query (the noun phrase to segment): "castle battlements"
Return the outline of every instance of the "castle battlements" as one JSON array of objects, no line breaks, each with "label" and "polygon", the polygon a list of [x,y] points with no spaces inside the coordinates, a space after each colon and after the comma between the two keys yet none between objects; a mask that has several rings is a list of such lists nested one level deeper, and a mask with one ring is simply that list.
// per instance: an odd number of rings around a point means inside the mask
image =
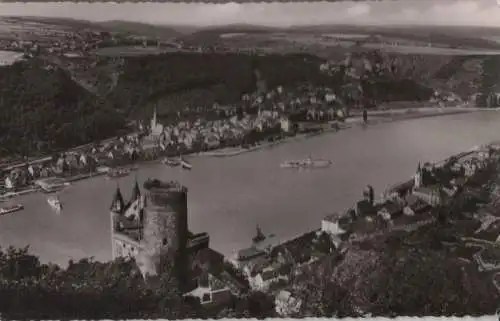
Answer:
[{"label": "castle battlements", "polygon": [[183,192],[187,193],[188,191],[187,187],[184,186],[177,181],[161,181],[157,179],[148,179],[143,185],[146,190],[148,190],[158,192]]},{"label": "castle battlements", "polygon": [[174,260],[178,267],[185,270],[188,256],[193,252],[204,248],[208,248],[209,240],[208,234],[202,233],[193,235],[188,230],[187,188],[176,181],[163,181],[156,179],[149,179],[144,182],[142,192],[137,180],[134,184],[129,202],[125,202],[124,198],[118,185],[110,208],[111,224],[111,238],[113,253],[113,259],[119,257],[134,257],[143,274],[150,274],[154,275],[162,273],[161,268],[167,262]]}]

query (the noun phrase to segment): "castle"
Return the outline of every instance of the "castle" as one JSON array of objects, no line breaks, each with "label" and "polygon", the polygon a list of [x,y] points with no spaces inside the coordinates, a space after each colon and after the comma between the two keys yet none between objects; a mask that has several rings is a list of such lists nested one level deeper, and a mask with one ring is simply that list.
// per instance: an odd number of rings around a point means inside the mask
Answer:
[{"label": "castle", "polygon": [[166,182],[155,179],[148,179],[143,185],[144,190],[142,193],[137,181],[135,182],[130,199],[126,203],[118,185],[111,206],[111,236],[113,259],[120,257],[133,257],[144,276],[154,276],[161,275],[172,262],[181,283],[187,282],[190,256],[198,251],[209,248],[209,238],[207,233],[191,234],[188,229],[187,188],[174,181]]}]

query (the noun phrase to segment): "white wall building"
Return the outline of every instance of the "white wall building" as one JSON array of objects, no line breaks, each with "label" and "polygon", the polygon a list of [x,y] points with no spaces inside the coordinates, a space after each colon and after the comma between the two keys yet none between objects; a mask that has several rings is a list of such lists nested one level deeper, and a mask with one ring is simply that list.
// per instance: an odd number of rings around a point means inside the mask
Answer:
[{"label": "white wall building", "polygon": [[338,222],[338,218],[341,216],[337,213],[336,213],[329,215],[322,220],[321,223],[321,230],[331,235],[339,235],[345,233],[346,231],[340,228]]}]

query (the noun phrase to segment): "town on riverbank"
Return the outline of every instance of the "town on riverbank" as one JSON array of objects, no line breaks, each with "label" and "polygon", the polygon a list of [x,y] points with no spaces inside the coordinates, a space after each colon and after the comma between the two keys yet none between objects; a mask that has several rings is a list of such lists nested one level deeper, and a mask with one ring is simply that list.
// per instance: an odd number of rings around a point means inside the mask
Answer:
[{"label": "town on riverbank", "polygon": [[[193,263],[204,265],[203,270],[191,272],[207,281],[196,281],[184,293],[184,297],[195,299],[201,306],[218,311],[219,315],[226,315],[234,303],[231,298],[245,297],[250,293],[261,293],[260,301],[271,305],[264,316],[309,316],[330,314],[355,316],[378,315],[391,315],[394,303],[409,311],[421,311],[417,306],[412,309],[407,297],[416,298],[431,289],[444,291],[425,298],[432,315],[466,314],[470,311],[492,312],[500,295],[500,249],[498,242],[500,235],[500,214],[496,208],[500,199],[500,143],[492,143],[450,157],[438,163],[418,163],[412,179],[390,186],[377,200],[374,188],[368,185],[355,205],[341,213],[332,213],[318,223],[319,228],[288,241],[277,243],[272,235],[266,235],[258,225],[250,247],[240,250],[235,257],[225,257],[209,248],[209,237],[207,233],[189,234],[186,251],[193,251]],[[137,184],[126,207],[119,190],[115,193],[112,209],[114,220],[122,221],[121,214],[130,217],[127,229],[119,228],[111,234],[120,250],[116,257],[131,255],[139,261],[141,252],[136,247],[148,246],[148,239],[133,242],[120,234],[132,236],[133,229],[147,228],[148,224],[131,226],[140,215],[133,215],[135,198],[142,199]],[[146,190],[151,183],[177,191],[177,184],[154,181],[143,184]],[[406,282],[402,291],[399,279],[393,279],[395,273],[400,273]],[[455,276],[452,280],[436,270],[434,266]],[[373,295],[383,295],[384,302],[371,299]],[[464,299],[470,300],[466,307],[461,303]],[[395,302],[403,296],[405,301]],[[462,282],[455,282],[458,276]]]},{"label": "town on riverbank", "polygon": [[[412,141],[416,136],[405,124],[379,137],[374,131],[349,131],[335,143],[322,144],[334,155],[330,174],[312,182],[309,171],[299,179],[285,171],[276,176],[254,168],[255,163],[273,164],[269,159],[236,165],[234,172],[227,163],[212,172],[235,182],[240,172],[239,183],[251,189],[223,186],[222,179],[195,175],[214,168],[190,161],[190,157],[220,157],[211,164],[224,162],[219,158],[235,156],[336,131],[409,119],[493,110],[500,105],[496,73],[498,59],[487,57],[452,57],[400,54],[368,49],[355,34],[352,47],[342,49],[327,60],[310,54],[249,52],[222,46],[208,47],[93,31],[91,22],[86,31],[59,30],[42,42],[14,40],[1,41],[0,47],[25,54],[18,61],[2,69],[0,82],[5,87],[0,100],[0,139],[0,202],[31,192],[56,193],[46,199],[58,215],[48,216],[36,207],[40,199],[22,200],[29,208],[16,217],[23,204],[0,207],[0,219],[5,230],[30,244],[40,243],[56,256],[70,259],[66,266],[47,263],[27,250],[0,246],[0,314],[7,319],[86,319],[117,318],[122,319],[269,318],[274,317],[455,316],[493,314],[500,300],[500,143],[491,143],[432,164],[415,160],[415,171],[409,180],[391,186],[381,193],[370,185],[396,171],[394,159],[402,156],[402,146],[425,153],[428,141]],[[318,189],[329,196],[321,198],[334,207],[332,199],[346,198],[338,173],[345,170],[345,178],[367,185],[353,205],[322,218],[311,219],[319,203],[294,211],[287,210],[308,198],[313,204]],[[155,167],[147,173],[153,177],[140,184],[136,176],[127,195],[122,193],[125,181],[118,178],[132,176],[142,163],[161,161],[166,166],[195,171],[189,184],[159,179],[176,175]],[[71,183],[100,176],[117,180],[116,188],[97,179],[65,196],[74,206],[65,212],[56,195]],[[284,241],[269,232],[278,226],[291,230],[294,223],[302,234]],[[367,178],[359,168],[385,163],[384,174]],[[242,249],[238,244],[247,234],[241,228],[255,225],[255,234]],[[236,256],[225,256],[214,249],[224,242],[237,251]],[[384,142],[391,150],[382,162],[368,145],[380,149]],[[97,249],[113,256],[111,261],[93,259]],[[240,239],[217,238],[212,233],[226,234],[232,228]],[[279,195],[256,190],[265,185],[285,191]],[[189,220],[188,204],[199,203],[201,193],[204,197]],[[387,142],[387,137],[402,135],[402,131],[411,133],[398,141]],[[221,204],[232,199],[232,209],[206,205]],[[232,192],[243,194],[247,199],[235,203]],[[317,228],[303,232],[305,224],[313,220]],[[44,22],[38,22],[27,29],[34,34]],[[348,39],[343,35],[314,35],[320,37]],[[261,185],[250,185],[258,172]],[[8,19],[3,25],[16,25],[17,19]],[[418,121],[419,135],[428,129]],[[416,156],[407,149],[406,162]],[[362,138],[348,142],[350,133]],[[14,244],[7,234],[1,242]],[[488,127],[488,135],[495,135],[495,128]],[[191,224],[199,213],[203,220]],[[433,133],[442,133],[442,122]],[[356,161],[364,157],[363,167]]]},{"label": "town on riverbank", "polygon": [[[497,209],[500,187],[500,144],[494,143],[449,158],[439,164],[424,163],[419,164],[412,179],[388,188],[380,199],[375,199],[375,191],[368,185],[361,199],[343,213],[332,213],[317,224],[321,227],[298,238],[274,245],[272,238],[256,237],[251,247],[241,250],[230,262],[243,271],[252,289],[272,294],[276,299],[276,312],[283,316],[304,315],[314,315],[320,297],[311,298],[311,292],[326,291],[326,284],[346,287],[341,278],[346,269],[358,270],[357,264],[370,264],[361,257],[381,257],[390,252],[397,261],[399,251],[404,258],[407,249],[423,250],[430,246],[450,269],[459,269],[466,284],[482,284],[481,289],[467,288],[471,293],[495,289],[485,306],[493,307],[500,291],[500,249],[498,242],[500,235],[500,214]],[[373,303],[358,295],[361,290],[357,285],[347,293],[359,314],[370,313]],[[356,271],[351,271],[351,278],[366,279],[364,275],[356,275]],[[409,271],[408,276],[418,278]],[[385,277],[382,270],[379,277]],[[451,292],[442,295],[456,295]],[[441,312],[451,313],[452,309]],[[257,235],[262,235],[258,227]]]},{"label": "town on riverbank", "polygon": [[[387,122],[415,118],[440,116],[478,111],[481,109],[460,106],[441,108],[420,107],[376,112],[367,120],[354,112],[350,116],[347,110],[333,101],[328,91],[318,95],[324,99],[310,98],[311,92],[297,99],[284,93],[282,87],[270,92],[270,97],[283,94],[292,104],[300,104],[301,99],[321,104],[312,109],[286,109],[283,103],[277,102],[281,109],[275,109],[276,105],[268,109],[256,102],[257,114],[235,115],[234,109],[216,110],[225,114],[225,119],[210,121],[199,119],[180,121],[164,125],[159,121],[155,110],[149,124],[138,123],[137,131],[130,134],[75,148],[68,151],[57,153],[52,156],[3,166],[2,171],[2,184],[0,184],[0,198],[4,199],[40,190],[49,192],[58,188],[62,184],[108,174],[121,168],[133,168],[134,164],[183,155],[223,157],[234,156],[264,148],[271,148],[286,141],[305,139],[327,132],[332,132],[358,125],[370,125]],[[48,184],[51,180],[58,183]]]}]

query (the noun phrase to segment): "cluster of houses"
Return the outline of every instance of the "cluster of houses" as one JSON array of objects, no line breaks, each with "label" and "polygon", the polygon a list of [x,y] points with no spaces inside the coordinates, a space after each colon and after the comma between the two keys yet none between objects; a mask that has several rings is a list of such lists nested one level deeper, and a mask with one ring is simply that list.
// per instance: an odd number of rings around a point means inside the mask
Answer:
[{"label": "cluster of houses", "polygon": [[[489,160],[498,160],[500,146],[491,145],[450,159],[439,165],[425,164],[418,167],[414,177],[410,180],[389,188],[384,194],[381,200],[374,200],[374,189],[368,185],[363,194],[363,199],[359,201],[342,215],[335,213],[324,218],[321,222],[321,228],[285,243],[276,245],[266,240],[254,243],[251,247],[239,251],[232,263],[244,272],[252,289],[267,292],[275,295],[275,306],[277,313],[283,316],[291,316],[300,309],[302,302],[299,296],[295,295],[293,283],[306,267],[329,255],[340,255],[346,244],[359,241],[391,231],[400,230],[409,232],[436,220],[436,213],[432,210],[442,205],[449,206],[458,195],[468,198],[474,198],[481,202],[480,190],[485,186],[470,186],[465,183],[482,169],[486,168]],[[495,269],[500,270],[500,248],[486,248],[474,257],[479,265],[479,269],[488,270]],[[481,215],[483,229],[487,226],[498,230],[491,242],[500,241],[500,212],[496,210],[497,215],[494,219],[490,213],[487,220],[485,212],[493,210],[495,202],[481,208],[473,217],[477,220]],[[496,196],[495,200],[500,206],[500,183],[491,192]],[[500,279],[498,275],[493,280]]]},{"label": "cluster of houses", "polygon": [[164,150],[171,148],[187,151],[193,151],[207,150],[238,145],[242,145],[246,136],[251,132],[265,133],[278,128],[281,134],[291,134],[300,129],[299,122],[322,122],[345,118],[348,113],[331,89],[325,88],[304,88],[299,91],[288,91],[280,86],[274,89],[243,95],[240,104],[236,106],[221,106],[215,103],[213,108],[225,116],[215,120],[210,120],[199,118],[188,120],[181,120],[175,123],[163,125],[159,122],[155,111],[149,126],[140,125],[141,130],[148,128],[150,133],[144,144],[148,147],[160,147]]},{"label": "cluster of houses", "polygon": [[[420,226],[419,222],[432,222],[435,218],[431,209],[447,204],[456,196],[458,191],[463,192],[463,187],[469,178],[473,176],[476,172],[486,166],[486,160],[493,156],[492,149],[482,148],[447,162],[440,166],[427,163],[422,166],[419,164],[413,179],[391,187],[385,192],[381,200],[375,202],[373,190],[369,185],[363,199],[357,202],[355,206],[342,215],[335,214],[327,217],[322,221],[322,230],[338,237],[348,235],[349,240],[364,239],[371,234],[376,235],[387,229],[409,229]],[[467,189],[466,193],[473,192]]]},{"label": "cluster of houses", "polygon": [[273,238],[256,241],[248,248],[240,250],[231,262],[237,269],[241,270],[248,281],[251,290],[266,292],[275,296],[275,308],[277,313],[283,316],[291,315],[299,310],[301,305],[301,300],[292,294],[295,292],[293,281],[307,271],[307,267],[312,263],[315,262],[328,255],[333,255],[337,253],[337,249],[335,245],[327,234],[319,230],[306,233],[296,238],[281,244],[276,245]]},{"label": "cluster of houses", "polygon": [[[184,153],[197,152],[225,147],[240,146],[244,144],[246,135],[253,131],[261,134],[260,139],[272,136],[292,135],[298,130],[300,121],[291,121],[289,115],[302,109],[304,122],[316,122],[344,117],[347,113],[338,102],[335,95],[328,89],[303,88],[299,91],[286,91],[281,87],[261,93],[255,93],[243,96],[241,106],[213,106],[223,111],[225,116],[215,120],[207,120],[200,118],[193,120],[181,120],[175,123],[163,125],[158,121],[156,109],[149,125],[139,125],[140,132],[109,140],[107,142],[63,153],[57,157],[49,157],[25,164],[12,166],[3,169],[3,178],[6,189],[16,189],[29,185],[33,180],[60,175],[71,175],[94,170],[99,166],[110,166],[123,164],[142,159],[152,159],[164,153]],[[247,112],[238,115],[238,107],[256,111],[255,113]]]}]

